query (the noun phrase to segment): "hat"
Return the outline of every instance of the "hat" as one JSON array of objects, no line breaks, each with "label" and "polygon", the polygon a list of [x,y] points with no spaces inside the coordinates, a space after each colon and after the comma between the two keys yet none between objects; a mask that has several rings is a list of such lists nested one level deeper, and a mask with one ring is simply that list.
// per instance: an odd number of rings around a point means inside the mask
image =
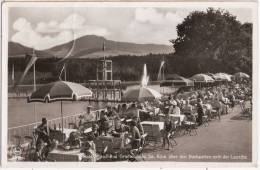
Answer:
[{"label": "hat", "polygon": [[172,105],[177,106],[177,102],[174,100],[169,103]]},{"label": "hat", "polygon": [[90,105],[89,105],[84,108],[86,109],[92,109],[94,107]]}]

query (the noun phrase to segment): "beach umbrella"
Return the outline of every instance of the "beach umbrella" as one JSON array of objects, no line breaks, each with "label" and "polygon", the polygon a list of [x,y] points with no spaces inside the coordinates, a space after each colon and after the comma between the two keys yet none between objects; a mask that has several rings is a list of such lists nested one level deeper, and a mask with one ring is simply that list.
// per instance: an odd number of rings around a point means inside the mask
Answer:
[{"label": "beach umbrella", "polygon": [[183,77],[176,74],[170,74],[172,75],[167,75],[166,78],[166,80],[161,81],[160,85],[161,87],[168,86],[194,86],[194,81],[188,79]]},{"label": "beach umbrella", "polygon": [[63,130],[63,116],[62,105],[62,101],[74,101],[79,100],[84,98],[88,98],[92,96],[92,91],[85,87],[79,84],[71,82],[65,81],[58,81],[50,83],[49,83],[42,86],[34,92],[28,97],[28,103],[33,102],[42,102],[47,103],[51,102],[60,101],[61,107],[61,114],[62,132]]},{"label": "beach umbrella", "polygon": [[122,97],[122,101],[151,101],[155,99],[159,99],[163,96],[160,93],[153,89],[146,86],[140,86],[135,88],[129,89],[127,90]]},{"label": "beach umbrella", "polygon": [[251,77],[247,74],[242,72],[239,72],[233,75],[235,76],[233,77],[238,78],[247,78],[247,79]]},{"label": "beach umbrella", "polygon": [[216,73],[214,76],[215,81],[231,81],[231,75],[230,75],[226,73]]},{"label": "beach umbrella", "polygon": [[193,75],[190,79],[194,81],[194,82],[205,83],[214,82],[214,79],[211,77],[205,74],[197,74]]}]

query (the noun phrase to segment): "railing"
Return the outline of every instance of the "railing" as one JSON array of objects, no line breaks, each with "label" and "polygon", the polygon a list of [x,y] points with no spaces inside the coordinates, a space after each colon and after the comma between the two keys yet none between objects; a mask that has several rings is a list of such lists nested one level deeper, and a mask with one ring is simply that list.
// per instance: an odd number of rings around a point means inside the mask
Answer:
[{"label": "railing", "polygon": [[[15,144],[19,141],[15,141],[15,137],[13,136],[20,136],[21,138],[21,143],[25,143],[24,138],[26,136],[31,136],[34,130],[41,122],[35,122],[35,123],[19,126],[8,128],[8,144]],[[75,123],[77,126],[80,120],[79,117],[79,116],[84,114],[83,113],[79,113],[79,114],[72,115],[63,117],[63,127],[66,128],[70,128],[69,125],[71,123]],[[61,117],[53,119],[49,120],[48,121],[48,126],[52,128],[56,128],[55,127],[58,129],[61,128]],[[99,120],[100,118],[100,112],[105,109],[100,109],[98,110],[92,111],[96,113],[96,119]]]}]

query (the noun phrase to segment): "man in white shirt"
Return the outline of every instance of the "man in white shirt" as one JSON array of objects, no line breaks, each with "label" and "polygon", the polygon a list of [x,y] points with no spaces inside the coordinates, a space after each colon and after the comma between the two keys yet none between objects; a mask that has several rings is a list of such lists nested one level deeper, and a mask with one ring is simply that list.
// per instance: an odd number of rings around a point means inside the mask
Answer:
[{"label": "man in white shirt", "polygon": [[171,105],[169,110],[169,114],[180,115],[181,114],[180,109],[177,105],[177,103],[175,100],[171,102],[170,101]]},{"label": "man in white shirt", "polygon": [[92,106],[87,106],[86,111],[84,115],[84,121],[87,122],[91,122],[96,120],[96,116],[94,112],[91,111]]}]

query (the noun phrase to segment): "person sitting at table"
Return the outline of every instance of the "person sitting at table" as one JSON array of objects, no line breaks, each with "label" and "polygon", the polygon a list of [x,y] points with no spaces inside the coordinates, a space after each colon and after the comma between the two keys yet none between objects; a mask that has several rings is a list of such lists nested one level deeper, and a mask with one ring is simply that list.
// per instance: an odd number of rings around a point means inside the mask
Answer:
[{"label": "person sitting at table", "polygon": [[139,117],[134,116],[133,119],[134,122],[135,120],[136,124],[136,125],[141,135],[145,134],[144,133],[144,130]]},{"label": "person sitting at table", "polygon": [[112,107],[112,117],[119,117],[119,113],[116,107]]},{"label": "person sitting at table", "polygon": [[100,126],[99,130],[99,134],[102,135],[103,131],[104,132],[106,136],[109,129],[109,120],[107,116],[103,110],[101,113]]},{"label": "person sitting at table", "polygon": [[164,122],[163,137],[163,143],[162,147],[165,148],[166,142],[168,146],[167,149],[168,151],[170,148],[170,136],[172,132],[173,124],[171,120],[170,121],[170,117],[168,113],[167,115],[166,113]]},{"label": "person sitting at table", "polygon": [[122,114],[122,106],[123,105],[119,104],[117,106],[117,111],[119,116],[123,115]]},{"label": "person sitting at table", "polygon": [[202,104],[202,100],[199,98],[198,97],[197,104],[197,110],[198,116],[197,120],[198,126],[202,125],[202,119],[204,115],[203,105]]},{"label": "person sitting at table", "polygon": [[140,110],[145,110],[145,103],[138,103],[137,108]]},{"label": "person sitting at table", "polygon": [[139,117],[139,110],[136,105],[135,103],[132,103],[130,107],[126,110],[126,114],[128,118],[131,118],[135,116]]},{"label": "person sitting at table", "polygon": [[107,110],[106,113],[107,117],[112,117],[113,115],[112,109],[111,106],[107,106]]},{"label": "person sitting at table", "polygon": [[89,132],[89,136],[94,139],[98,137],[99,136],[99,132],[98,131],[99,127],[98,124],[93,124],[91,132]]},{"label": "person sitting at table", "polygon": [[180,109],[177,105],[177,102],[176,101],[172,101],[171,104],[171,106],[170,106],[168,114],[179,115],[180,115]]},{"label": "person sitting at table", "polygon": [[84,119],[84,115],[80,115],[79,117],[79,121],[78,126],[81,127],[79,126],[83,125]]},{"label": "person sitting at table", "polygon": [[92,122],[96,120],[96,116],[94,112],[91,111],[92,106],[87,106],[86,109],[86,111],[84,115],[84,122]]},{"label": "person sitting at table", "polygon": [[127,106],[124,102],[124,104],[122,104],[122,108],[121,111],[122,109],[121,114],[120,116],[122,117],[126,117]]},{"label": "person sitting at table", "polygon": [[180,104],[180,109],[183,109],[184,108],[186,104],[186,100],[185,100],[182,98],[181,97]]},{"label": "person sitting at table", "polygon": [[121,122],[120,118],[118,117],[117,116],[114,120],[114,131],[112,132],[118,133],[118,134],[123,132],[124,131],[124,127],[122,123]]},{"label": "person sitting at table", "polygon": [[71,132],[68,139],[64,144],[64,146],[69,146],[71,150],[72,149],[80,148],[81,146],[80,136],[78,132]]},{"label": "person sitting at table", "polygon": [[95,142],[94,144],[93,140],[89,140],[91,141],[86,141],[83,145],[82,150],[81,148],[80,152],[85,154],[85,158],[84,156],[83,161],[88,162],[96,162],[97,158],[96,149]]},{"label": "person sitting at table", "polygon": [[137,123],[135,121],[131,121],[130,124],[130,133],[131,137],[130,135],[131,144],[131,148],[134,149],[138,149],[138,148],[140,144],[141,139],[141,135],[139,129],[137,127]]},{"label": "person sitting at table", "polygon": [[187,98],[186,103],[183,108],[183,112],[191,112],[193,110],[193,106],[190,104],[190,100],[188,99]]}]

